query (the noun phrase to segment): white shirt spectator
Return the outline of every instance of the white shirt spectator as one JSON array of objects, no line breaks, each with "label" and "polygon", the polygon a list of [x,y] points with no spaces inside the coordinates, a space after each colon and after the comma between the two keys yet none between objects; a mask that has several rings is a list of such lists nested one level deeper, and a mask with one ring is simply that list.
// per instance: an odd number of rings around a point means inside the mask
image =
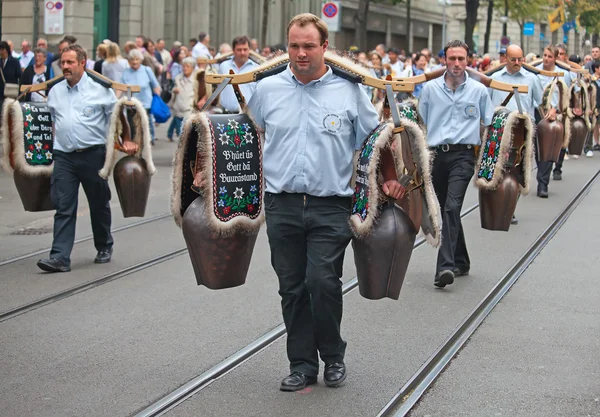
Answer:
[{"label": "white shirt spectator", "polygon": [[389,63],[392,69],[392,76],[395,77],[399,77],[402,72],[404,69],[404,64],[399,59],[395,62],[397,63]]},{"label": "white shirt spectator", "polygon": [[27,67],[31,61],[34,57],[34,54],[31,50],[26,53],[23,53],[19,59],[21,68],[23,69],[27,68]]},{"label": "white shirt spectator", "polygon": [[192,58],[197,59],[203,55],[212,58],[212,56],[209,51],[207,47],[207,46],[200,42],[199,42],[193,47],[192,52]]}]

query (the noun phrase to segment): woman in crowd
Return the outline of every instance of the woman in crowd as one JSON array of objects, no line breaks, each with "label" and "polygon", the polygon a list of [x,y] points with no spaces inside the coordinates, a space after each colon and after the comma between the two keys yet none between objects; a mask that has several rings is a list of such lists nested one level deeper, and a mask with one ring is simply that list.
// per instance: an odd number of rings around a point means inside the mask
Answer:
[{"label": "woman in crowd", "polygon": [[106,44],[102,43],[97,46],[96,53],[96,60],[94,66],[94,71],[95,71],[102,74],[102,67],[103,63],[107,57],[108,46]]},{"label": "woman in crowd", "polygon": [[183,59],[187,57],[187,50],[182,47],[174,52],[173,60],[167,73],[169,78],[174,80],[182,71],[182,63]]},{"label": "woman in crowd", "polygon": [[[47,51],[41,48],[36,48],[34,51],[34,65],[29,65],[24,71],[21,80],[21,85],[31,85],[40,84],[53,78],[53,72],[51,66],[46,65]],[[42,102],[46,100],[48,91],[47,89],[43,95],[39,92],[29,93],[22,97],[21,101],[25,101]]]},{"label": "woman in crowd", "polygon": [[168,129],[167,136],[170,141],[173,141],[173,134],[180,135],[184,118],[188,117],[191,113],[194,107],[194,81],[193,77],[195,76],[194,70],[196,63],[192,57],[186,57],[181,63],[183,71],[174,78],[174,87],[172,91],[172,98],[169,104],[172,110],[172,119]]},{"label": "woman in crowd", "polygon": [[[140,85],[141,91],[132,95],[139,100],[148,114],[150,122],[150,130],[153,145],[155,140],[154,127],[150,113],[150,109],[152,104],[153,92],[160,95],[161,90],[157,79],[152,70],[146,66],[142,65],[144,56],[139,49],[132,49],[128,55],[129,67],[123,72],[122,83],[133,85]],[[128,116],[133,138],[135,134],[132,119],[132,113],[128,110]]]},{"label": "woman in crowd", "polygon": [[[417,76],[421,75],[425,73],[427,69],[428,59],[427,55],[420,52],[415,54],[414,64],[412,67],[413,76]],[[421,91],[423,87],[423,83],[415,85],[413,95],[419,99]]]},{"label": "woman in crowd", "polygon": [[123,73],[129,66],[127,60],[122,57],[120,49],[118,43],[111,43],[107,48],[107,55],[102,65],[102,74],[112,80],[116,82],[122,82]]}]

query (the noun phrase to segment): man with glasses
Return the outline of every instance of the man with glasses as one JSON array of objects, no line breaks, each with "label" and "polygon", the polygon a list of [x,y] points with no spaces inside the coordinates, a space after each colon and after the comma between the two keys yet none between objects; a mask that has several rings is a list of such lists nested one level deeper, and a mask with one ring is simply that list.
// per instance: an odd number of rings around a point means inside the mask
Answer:
[{"label": "man with glasses", "polygon": [[[523,113],[529,116],[535,125],[535,108],[542,102],[542,86],[540,80],[533,74],[527,71],[522,68],[525,59],[523,55],[523,50],[517,45],[511,45],[506,49],[507,62],[505,68],[493,74],[490,78],[510,84],[519,84],[528,86],[528,93],[519,93]],[[495,108],[501,105],[509,93],[494,89],[489,89],[490,98],[494,107]],[[519,109],[514,95],[505,106],[509,111],[518,111]],[[514,216],[510,224],[517,224],[518,222]]]}]

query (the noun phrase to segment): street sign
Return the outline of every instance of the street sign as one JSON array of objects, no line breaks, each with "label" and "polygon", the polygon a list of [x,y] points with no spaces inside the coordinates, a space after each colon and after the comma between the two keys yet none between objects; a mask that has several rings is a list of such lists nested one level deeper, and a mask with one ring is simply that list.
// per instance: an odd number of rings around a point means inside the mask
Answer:
[{"label": "street sign", "polygon": [[525,22],[523,28],[523,35],[526,36],[534,36],[535,30],[535,23],[533,22]]},{"label": "street sign", "polygon": [[340,1],[336,0],[337,1],[323,1],[321,12],[321,18],[328,26],[329,32],[336,32],[340,30],[340,24],[341,20],[340,18],[341,8]]},{"label": "street sign", "polygon": [[46,0],[44,3],[44,33],[47,35],[60,35],[64,34],[64,2],[59,0],[59,1]]},{"label": "street sign", "polygon": [[502,48],[503,47],[508,47],[506,46],[510,45],[510,38],[507,36],[502,36],[501,41]]}]

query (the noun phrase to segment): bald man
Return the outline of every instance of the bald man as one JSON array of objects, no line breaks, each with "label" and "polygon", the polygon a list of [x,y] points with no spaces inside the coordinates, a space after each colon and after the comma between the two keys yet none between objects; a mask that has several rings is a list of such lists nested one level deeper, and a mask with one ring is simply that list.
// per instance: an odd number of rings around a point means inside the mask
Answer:
[{"label": "bald man", "polygon": [[[541,103],[543,91],[541,82],[535,75],[523,69],[524,56],[523,51],[518,45],[510,45],[506,51],[507,62],[505,68],[493,74],[491,78],[505,83],[527,85],[529,88],[528,92],[519,94],[523,112],[529,116],[533,122],[535,108]],[[502,103],[509,93],[493,89],[489,89],[492,104],[496,107]],[[519,110],[514,95],[505,106],[512,111]]]},{"label": "bald man", "polygon": [[[519,93],[523,114],[528,114],[535,126],[535,108],[541,103],[543,91],[541,81],[533,74],[523,69],[524,55],[523,50],[517,45],[510,45],[506,50],[506,66],[501,70],[493,74],[490,78],[513,85],[515,84],[528,85],[528,93]],[[495,108],[501,105],[509,93],[493,89],[489,89],[490,98],[494,107]],[[518,111],[518,106],[514,95],[506,105],[506,108],[512,111]],[[510,224],[518,224],[517,220],[514,216]]]}]

